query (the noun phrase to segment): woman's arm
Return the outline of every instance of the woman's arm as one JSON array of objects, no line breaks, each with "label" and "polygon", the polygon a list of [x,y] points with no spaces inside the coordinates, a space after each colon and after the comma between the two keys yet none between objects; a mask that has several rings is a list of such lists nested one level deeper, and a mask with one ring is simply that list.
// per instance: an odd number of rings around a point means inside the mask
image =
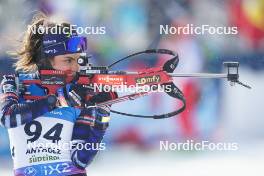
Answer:
[{"label": "woman's arm", "polygon": [[[74,165],[80,169],[84,169],[91,163],[93,159],[96,155],[98,151],[97,147],[91,147],[92,146],[99,146],[102,140],[106,130],[109,124],[110,116],[110,110],[108,107],[103,109],[93,106],[94,104],[117,98],[117,94],[113,92],[101,92],[94,95],[88,90],[80,85],[76,84],[68,84],[62,88],[64,91],[61,90],[60,92],[67,92],[64,96],[70,106],[75,106],[77,105],[83,107],[84,102],[86,104],[86,108],[82,108],[74,125],[72,139],[71,158]],[[86,100],[87,95],[92,95],[92,97]],[[82,148],[80,149],[76,146],[81,146]],[[84,146],[90,146],[90,148]]]},{"label": "woman's arm", "polygon": [[[94,107],[87,109],[83,109],[74,126],[72,138],[73,146],[71,153],[71,158],[73,162],[77,167],[81,169],[85,169],[93,160],[99,150],[100,150],[105,146],[100,145],[106,130],[109,124],[110,117],[109,119],[110,114],[109,111],[99,108]],[[80,147],[82,148],[78,148],[77,145]]]},{"label": "woman's arm", "polygon": [[50,111],[55,107],[57,99],[56,96],[52,95],[46,97],[42,99],[31,102],[19,103],[18,101],[18,97],[17,86],[15,80],[15,76],[13,75],[5,75],[1,83],[0,98],[0,120],[2,125],[7,128],[13,128],[24,124],[44,114],[45,113]]}]

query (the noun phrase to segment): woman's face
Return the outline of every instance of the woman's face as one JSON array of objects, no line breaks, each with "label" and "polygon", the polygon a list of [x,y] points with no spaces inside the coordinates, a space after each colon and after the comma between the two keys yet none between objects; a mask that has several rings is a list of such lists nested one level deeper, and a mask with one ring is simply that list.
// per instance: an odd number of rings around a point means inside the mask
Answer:
[{"label": "woman's face", "polygon": [[69,76],[74,76],[77,71],[79,71],[79,66],[77,62],[77,60],[80,56],[79,52],[74,54],[68,54],[55,56],[54,59],[51,60],[51,64],[52,66],[55,70],[68,71],[70,72]]}]

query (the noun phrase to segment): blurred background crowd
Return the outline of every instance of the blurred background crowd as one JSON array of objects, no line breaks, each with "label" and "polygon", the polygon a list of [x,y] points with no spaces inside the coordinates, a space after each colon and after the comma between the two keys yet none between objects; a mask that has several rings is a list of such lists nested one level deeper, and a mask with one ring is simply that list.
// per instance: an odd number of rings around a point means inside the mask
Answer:
[{"label": "blurred background crowd", "polygon": [[[187,102],[187,109],[182,113],[174,118],[162,120],[154,120],[124,117],[112,113],[111,124],[104,140],[107,144],[107,151],[102,152],[91,166],[91,174],[98,175],[129,175],[128,170],[134,170],[137,174],[142,173],[156,175],[166,172],[170,175],[177,172],[183,175],[195,175],[223,174],[228,175],[232,172],[241,171],[241,175],[254,172],[259,173],[258,164],[264,161],[263,143],[264,131],[263,109],[264,71],[264,0],[198,0],[148,0],[142,1],[108,0],[66,0],[37,0],[0,0],[0,75],[15,72],[11,64],[15,61],[5,52],[16,49],[14,47],[19,41],[36,11],[41,11],[52,17],[69,22],[78,26],[106,26],[106,34],[100,35],[87,35],[89,48],[88,53],[93,55],[92,62],[97,65],[108,65],[117,59],[141,50],[152,48],[164,48],[173,50],[179,54],[180,62],[175,71],[179,73],[189,72],[226,72],[222,64],[225,61],[238,61],[240,65],[240,80],[254,87],[249,90],[238,85],[231,87],[226,80],[178,78],[173,81],[184,91]],[[207,153],[199,154],[192,152],[183,154],[179,152],[159,152],[159,140],[181,141],[192,139],[196,141],[207,140],[214,142],[238,142],[241,149],[230,157],[228,153],[222,156]],[[125,103],[114,105],[113,109],[136,114],[155,114],[169,111],[178,108],[178,102],[164,95],[160,94]],[[160,35],[160,25],[184,26],[187,24],[221,26],[238,26],[238,35],[183,35]],[[121,63],[115,69],[133,70],[146,67],[161,66],[167,58],[160,55],[144,55],[135,58],[134,60]],[[0,168],[0,176],[4,168],[11,170],[11,162],[8,138],[6,130],[0,127],[0,160],[7,161],[5,167]],[[154,165],[158,165],[165,170],[152,169]],[[187,166],[194,166],[192,172]],[[201,167],[209,167],[204,170],[198,169]],[[242,162],[241,167],[236,162]],[[187,164],[182,166],[182,162]]]}]

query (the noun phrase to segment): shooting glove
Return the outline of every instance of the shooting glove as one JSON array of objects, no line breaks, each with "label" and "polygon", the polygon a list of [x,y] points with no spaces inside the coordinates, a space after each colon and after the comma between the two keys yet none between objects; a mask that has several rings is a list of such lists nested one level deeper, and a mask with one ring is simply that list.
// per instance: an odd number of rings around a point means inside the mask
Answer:
[{"label": "shooting glove", "polygon": [[71,83],[57,89],[57,96],[61,105],[62,106],[81,107],[86,107],[96,105],[94,104],[99,103],[117,98],[118,97],[117,93],[113,92],[94,92],[92,88],[87,88],[82,86],[82,85]]},{"label": "shooting glove", "polygon": [[87,125],[88,125],[97,129],[104,130],[109,126],[110,116],[110,108],[109,106],[101,107],[93,106],[97,103],[103,102],[114,99],[118,97],[116,93],[114,92],[101,92],[94,95],[89,98],[91,99],[86,100],[86,108],[82,109],[80,116],[77,120],[77,123],[81,123]]},{"label": "shooting glove", "polygon": [[84,97],[86,97],[87,91],[87,89],[82,87],[81,85],[73,84],[74,83],[69,83],[64,86],[57,89],[57,96],[59,101],[62,107],[63,106],[80,107],[84,107],[85,100]]},{"label": "shooting glove", "polygon": [[81,124],[90,126],[94,128],[102,130],[106,130],[109,125],[110,117],[110,109],[108,108],[101,108],[93,106],[89,106],[91,107],[84,108],[82,109],[79,117],[78,117],[76,122]]},{"label": "shooting glove", "polygon": [[3,79],[0,86],[1,90],[2,93],[4,93],[0,96],[4,96],[0,98],[3,100],[9,100],[16,101],[17,103],[18,99],[18,84],[17,86],[15,75],[5,75],[4,74]]}]

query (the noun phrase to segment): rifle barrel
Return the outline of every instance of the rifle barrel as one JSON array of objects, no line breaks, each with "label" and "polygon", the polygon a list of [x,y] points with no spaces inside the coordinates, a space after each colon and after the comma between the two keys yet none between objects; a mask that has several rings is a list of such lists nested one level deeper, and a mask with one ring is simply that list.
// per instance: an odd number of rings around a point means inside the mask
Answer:
[{"label": "rifle barrel", "polygon": [[216,74],[218,73],[168,73],[168,75],[170,75],[172,77],[186,77],[201,78],[226,78],[229,76],[226,74],[222,73]]},{"label": "rifle barrel", "polygon": [[[226,73],[166,73],[172,77],[186,77],[201,78],[212,78],[210,79],[215,78],[228,78],[228,74]],[[124,72],[127,74],[138,74],[138,72]]]}]

